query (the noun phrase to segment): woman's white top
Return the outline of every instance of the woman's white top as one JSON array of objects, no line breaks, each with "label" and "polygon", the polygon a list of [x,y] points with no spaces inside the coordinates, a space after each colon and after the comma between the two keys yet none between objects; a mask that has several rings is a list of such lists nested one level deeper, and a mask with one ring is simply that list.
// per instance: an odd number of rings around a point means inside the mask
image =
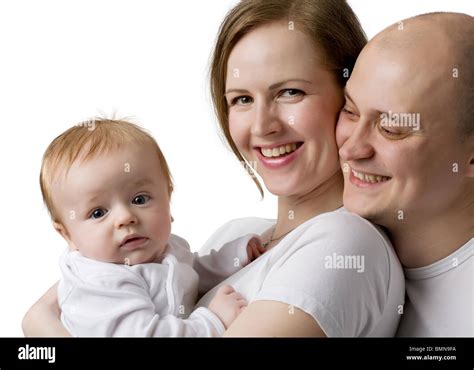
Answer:
[{"label": "woman's white top", "polygon": [[[230,284],[251,303],[260,300],[278,301],[287,304],[290,310],[297,308],[311,315],[328,337],[341,337],[394,336],[403,310],[405,292],[404,277],[402,268],[389,240],[380,229],[368,221],[341,208],[334,211],[322,214],[307,221],[297,227],[266,253],[221,283]],[[260,234],[274,226],[275,221],[261,218],[244,218],[228,222],[215,232],[200,250],[200,254],[206,254],[213,247],[247,234]],[[207,307],[219,285],[201,298],[196,307]]]}]

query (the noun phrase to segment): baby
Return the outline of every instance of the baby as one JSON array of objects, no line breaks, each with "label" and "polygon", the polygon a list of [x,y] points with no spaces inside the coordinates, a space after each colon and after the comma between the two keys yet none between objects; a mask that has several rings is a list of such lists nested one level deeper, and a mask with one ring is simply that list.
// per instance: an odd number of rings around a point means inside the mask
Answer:
[{"label": "baby", "polygon": [[61,320],[72,336],[220,336],[246,305],[245,299],[230,286],[223,286],[207,308],[199,308],[191,313],[198,295],[202,294],[259,256],[265,251],[256,235],[248,235],[227,244],[205,256],[191,253],[187,241],[171,233],[170,197],[174,188],[167,163],[155,140],[141,128],[129,122],[118,120],[98,119],[93,126],[80,124],[67,130],[51,143],[44,154],[40,177],[42,194],[55,228],[66,240],[69,247],[59,260],[63,276],[58,287],[58,300],[62,311]]}]

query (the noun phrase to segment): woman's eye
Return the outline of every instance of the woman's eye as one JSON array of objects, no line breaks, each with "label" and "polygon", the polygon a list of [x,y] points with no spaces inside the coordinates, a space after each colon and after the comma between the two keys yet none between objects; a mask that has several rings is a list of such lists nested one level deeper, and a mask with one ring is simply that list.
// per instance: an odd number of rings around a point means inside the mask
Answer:
[{"label": "woman's eye", "polygon": [[150,200],[150,196],[146,195],[138,195],[132,200],[132,204],[141,205],[145,204]]},{"label": "woman's eye", "polygon": [[282,91],[279,96],[282,97],[288,98],[304,95],[304,92],[298,89],[286,89]]},{"label": "woman's eye", "polygon": [[94,210],[93,210],[90,216],[90,218],[94,219],[98,219],[102,217],[106,214],[106,210],[99,208]]},{"label": "woman's eye", "polygon": [[231,101],[231,106],[236,105],[247,105],[253,102],[253,100],[251,97],[247,96],[240,96],[233,98]]}]

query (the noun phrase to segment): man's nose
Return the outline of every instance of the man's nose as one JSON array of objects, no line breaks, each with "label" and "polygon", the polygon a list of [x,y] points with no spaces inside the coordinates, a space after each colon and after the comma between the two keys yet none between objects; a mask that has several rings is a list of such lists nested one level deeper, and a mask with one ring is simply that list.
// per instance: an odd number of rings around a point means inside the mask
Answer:
[{"label": "man's nose", "polygon": [[353,129],[347,133],[348,137],[342,145],[339,150],[339,154],[342,160],[347,161],[353,161],[357,160],[371,158],[374,154],[374,148],[371,142],[371,128],[369,122],[359,122],[353,125]]}]

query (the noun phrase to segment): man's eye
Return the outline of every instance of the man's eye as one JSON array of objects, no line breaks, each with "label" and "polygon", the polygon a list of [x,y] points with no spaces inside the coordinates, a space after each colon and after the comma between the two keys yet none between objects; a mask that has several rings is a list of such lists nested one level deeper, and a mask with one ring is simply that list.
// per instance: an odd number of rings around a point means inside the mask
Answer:
[{"label": "man's eye", "polygon": [[102,217],[106,214],[106,210],[99,208],[94,210],[93,210],[90,216],[90,218],[94,219],[98,219]]},{"label": "man's eye", "polygon": [[282,97],[288,98],[304,95],[304,93],[302,90],[296,89],[283,89],[279,96]]},{"label": "man's eye", "polygon": [[382,126],[380,126],[380,131],[384,134],[388,136],[391,136],[395,137],[400,135],[401,134],[397,132],[393,132],[386,129]]},{"label": "man's eye", "polygon": [[251,97],[247,96],[240,96],[233,98],[231,101],[231,106],[236,105],[247,105],[253,102],[253,100]]},{"label": "man's eye", "polygon": [[132,200],[132,204],[141,205],[145,204],[150,200],[150,196],[146,195],[138,195]]}]

